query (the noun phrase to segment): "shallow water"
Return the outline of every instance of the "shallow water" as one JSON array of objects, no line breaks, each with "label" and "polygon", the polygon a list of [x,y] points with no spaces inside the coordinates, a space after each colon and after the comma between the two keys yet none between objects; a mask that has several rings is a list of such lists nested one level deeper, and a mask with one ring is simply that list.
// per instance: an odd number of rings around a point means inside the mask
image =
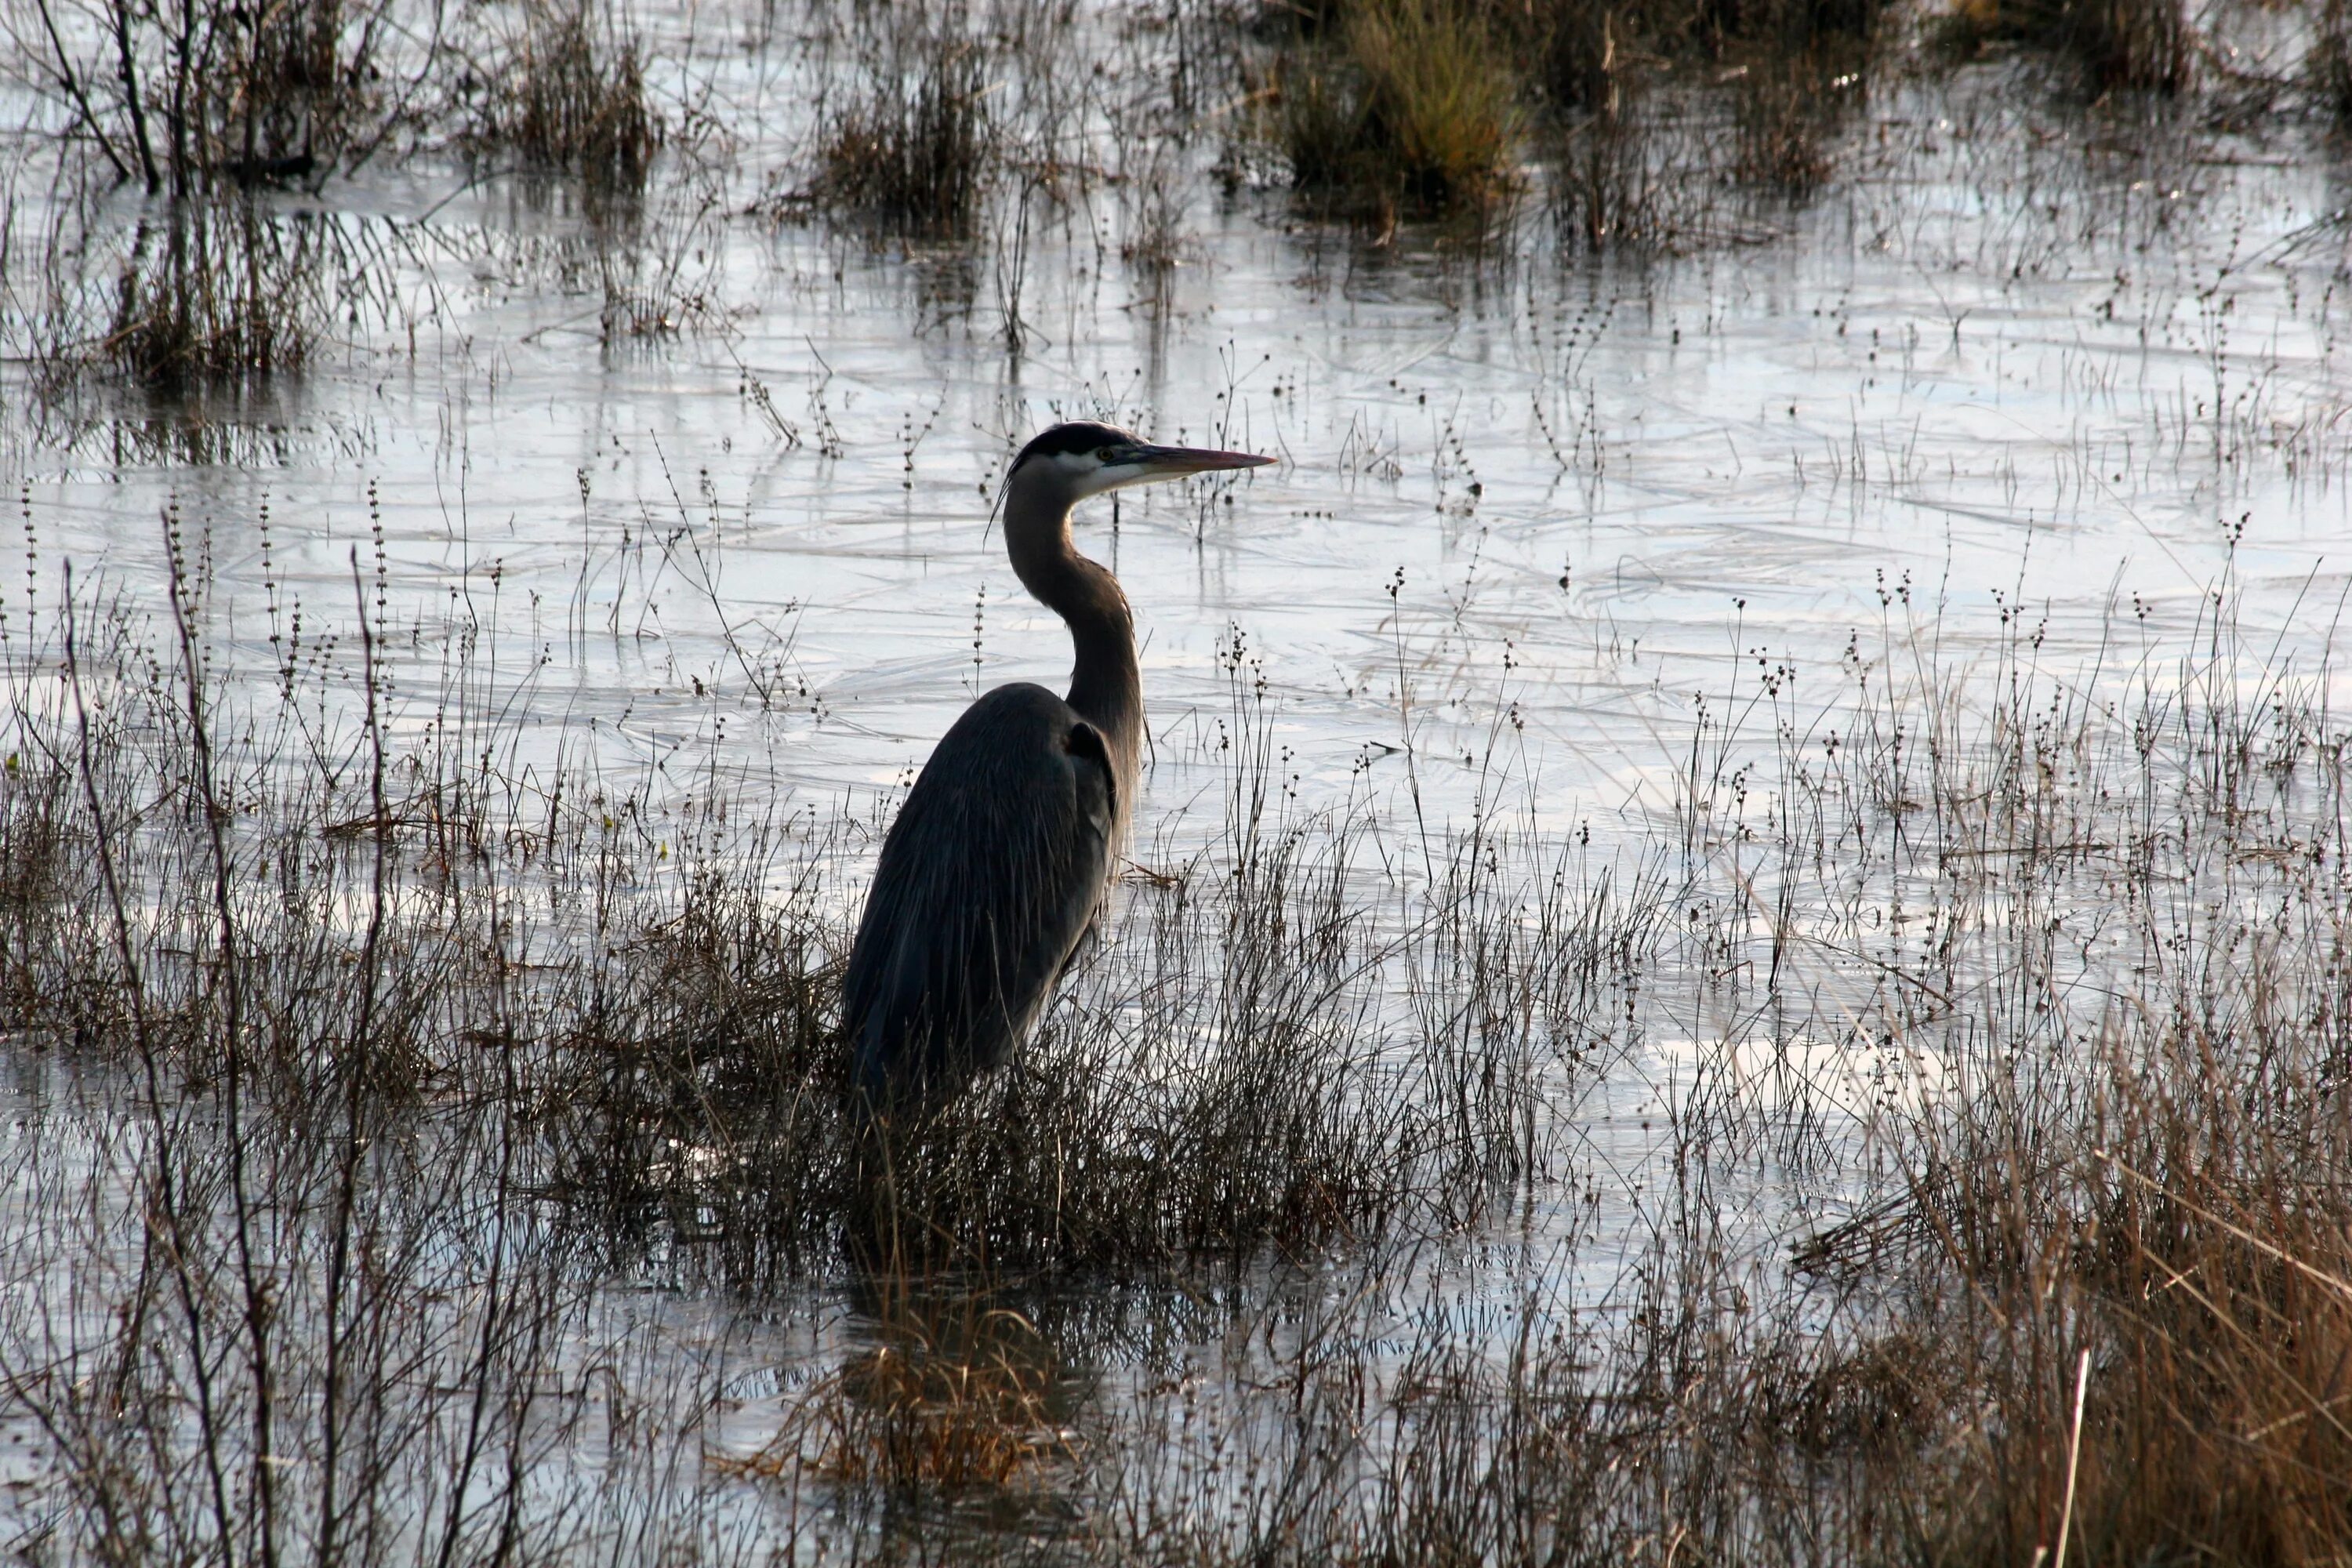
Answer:
[{"label": "shallow water", "polygon": [[[313,633],[349,623],[352,552],[380,515],[397,621],[416,628],[415,703],[442,640],[469,626],[537,718],[680,790],[705,767],[824,803],[900,780],[972,693],[1005,679],[1061,679],[1062,634],[1013,580],[986,518],[1006,451],[1055,416],[1096,415],[1279,454],[1281,466],[1238,480],[1132,492],[1082,517],[1082,542],[1116,567],[1139,609],[1157,763],[1139,821],[1181,827],[1226,688],[1217,652],[1237,630],[1272,683],[1307,801],[1343,799],[1360,763],[1394,782],[1409,734],[1429,811],[1459,817],[1495,767],[1531,788],[1545,820],[1640,837],[1700,691],[1727,695],[1751,654],[1793,671],[1800,699],[1904,582],[1963,639],[1998,635],[1997,601],[2049,622],[2050,660],[2081,660],[2121,617],[2179,631],[2234,554],[2252,615],[2317,650],[2347,581],[2326,547],[2346,531],[2332,167],[2287,146],[2114,122],[2005,91],[1998,69],[1879,89],[1853,126],[1854,172],[1816,205],[1750,219],[1748,240],[1638,265],[1564,261],[1536,199],[1490,259],[1360,243],[1289,221],[1279,191],[1191,192],[1187,243],[1162,309],[1117,256],[1118,192],[1036,225],[1016,357],[986,296],[942,321],[919,279],[958,259],[740,218],[695,232],[715,316],[674,339],[600,344],[595,307],[526,261],[500,279],[495,258],[578,241],[577,227],[524,197],[417,178],[332,195],[338,224],[401,233],[411,291],[441,300],[415,339],[369,333],[230,426],[254,446],[222,464],[141,460],[123,431],[185,429],[217,408],[109,409],[68,450],[41,441],[21,384],[6,448],[45,556],[151,591],[167,500],[210,532],[216,626],[267,668],[262,515],[277,577]],[[745,390],[754,377],[801,442],[791,446]]]},{"label": "shallow water", "polygon": [[[209,629],[260,693],[293,626],[350,668],[355,607],[383,569],[394,734],[421,734],[463,647],[498,710],[530,721],[509,769],[585,762],[656,805],[729,792],[822,815],[881,813],[965,701],[1002,679],[1061,680],[1067,643],[1013,578],[987,515],[1007,455],[1054,417],[1114,417],[1154,436],[1276,453],[1280,465],[1238,479],[1135,491],[1082,516],[1081,544],[1116,567],[1139,613],[1153,750],[1137,833],[1144,858],[1176,858],[1220,828],[1221,742],[1235,682],[1264,681],[1297,805],[1461,826],[1500,805],[1628,865],[1663,850],[1700,708],[1736,725],[1735,756],[1812,730],[1850,650],[1911,616],[1935,617],[1947,668],[1991,652],[2012,615],[2034,627],[2040,661],[2096,697],[2170,674],[2227,576],[2242,621],[2306,674],[2325,669],[2347,588],[2342,174],[2312,126],[2252,136],[2200,128],[2189,111],[2074,107],[2017,64],[1889,71],[1853,109],[1831,189],[1798,208],[1727,192],[1677,254],[1593,260],[1560,242],[1538,188],[1484,245],[1409,229],[1382,240],[1304,222],[1281,189],[1215,182],[1212,137],[1173,153],[1184,237],[1171,273],[1122,262],[1139,185],[1100,177],[1061,209],[1037,198],[1020,243],[1001,207],[971,244],[919,246],[739,214],[811,141],[805,56],[753,18],[647,16],[658,37],[701,36],[667,88],[708,95],[736,142],[723,167],[666,166],[629,252],[677,258],[677,331],[607,338],[593,239],[562,191],[419,165],[288,203],[394,260],[400,321],[363,320],[308,374],[236,407],[88,394],[68,416],[43,407],[24,365],[6,367],[0,479],[24,498],[28,560],[3,579],[9,612],[58,594],[57,565],[160,605],[163,508],[177,506],[210,563]],[[1596,1293],[1650,1217],[1639,1191],[1694,1064],[1724,1060],[1778,1096],[1792,1072],[1848,1115],[1935,1092],[1937,1063],[1880,1073],[1710,1012],[1697,983],[1652,997],[1654,1048],[1627,1052],[1579,1101],[1579,1184],[1604,1193],[1590,1221],[1571,1196],[1534,1227],[1538,1256],[1582,1232]],[[728,1390],[717,1446],[740,1457],[773,1435],[792,1377],[858,1342],[852,1310],[822,1293],[767,1324],[712,1300],[667,1300],[596,1339]],[[1724,1204],[1762,1259],[1836,1199],[1768,1169]],[[1070,1351],[1137,1397],[1182,1352]],[[1109,13],[1089,37],[1148,58],[1156,46]],[[1474,1286],[1446,1300],[1474,1317],[1499,1299]],[[1107,169],[1127,154],[1090,123]],[[780,1507],[755,1487],[729,1507]]]}]

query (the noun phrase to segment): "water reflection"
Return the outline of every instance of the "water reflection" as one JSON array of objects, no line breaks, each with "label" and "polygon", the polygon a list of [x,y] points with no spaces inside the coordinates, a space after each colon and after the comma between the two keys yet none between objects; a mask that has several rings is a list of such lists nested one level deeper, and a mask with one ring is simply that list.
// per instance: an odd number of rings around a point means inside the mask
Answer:
[{"label": "water reflection", "polygon": [[1092,1368],[1070,1363],[1015,1303],[1018,1294],[973,1281],[861,1273],[852,1289],[861,1333],[873,1342],[837,1373],[843,1399],[862,1419],[835,1424],[826,1468],[845,1480],[960,1488],[978,1483],[1001,1487],[1075,1459],[1075,1417],[1091,1385]]}]

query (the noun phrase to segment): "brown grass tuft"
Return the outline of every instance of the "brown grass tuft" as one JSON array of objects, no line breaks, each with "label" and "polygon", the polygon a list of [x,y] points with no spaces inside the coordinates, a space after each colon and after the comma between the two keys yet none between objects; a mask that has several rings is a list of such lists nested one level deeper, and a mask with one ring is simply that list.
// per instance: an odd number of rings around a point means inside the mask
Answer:
[{"label": "brown grass tuft", "polygon": [[238,384],[300,367],[310,353],[324,308],[320,237],[311,219],[268,214],[254,197],[235,194],[216,198],[193,197],[171,204],[157,219],[138,225],[116,282],[111,316],[102,341],[68,353],[110,363],[140,386],[177,393],[206,384]]},{"label": "brown grass tuft", "polygon": [[400,114],[399,94],[383,82],[385,43],[400,27],[384,0],[292,0],[261,8],[214,0],[162,7],[124,0],[97,0],[86,7],[34,0],[23,31],[11,30],[32,90],[48,96],[112,177],[183,197],[226,184],[279,183],[321,177],[341,157],[363,155],[391,132]]},{"label": "brown grass tuft", "polygon": [[1516,135],[1517,79],[1483,16],[1465,0],[1361,0],[1338,24],[1336,43],[1300,43],[1285,58],[1276,73],[1276,135],[1300,187],[1360,207],[1420,215],[1478,209],[1505,193]]},{"label": "brown grass tuft", "polygon": [[736,1464],[744,1474],[774,1476],[803,1469],[839,1485],[910,1491],[1004,1488],[1079,1458],[1069,1419],[1072,1390],[1053,1348],[1023,1316],[975,1296],[951,1295],[942,1300],[905,1300],[877,1320],[886,1342],[856,1352],[798,1395],[779,1435],[760,1452]]},{"label": "brown grass tuft", "polygon": [[894,54],[872,73],[867,90],[836,116],[824,133],[812,198],[833,209],[870,216],[904,229],[941,234],[961,233],[970,228],[996,174],[999,153],[996,132],[987,110],[984,58],[977,43],[944,31],[902,47],[912,54],[911,64]]},{"label": "brown grass tuft", "polygon": [[1735,130],[1734,173],[1743,183],[1796,197],[1809,195],[1829,180],[1834,169],[1829,144],[1837,124],[1842,86],[1814,56],[1793,57],[1767,56],[1751,64],[1734,86]]},{"label": "brown grass tuft", "polygon": [[611,13],[591,0],[526,0],[520,21],[501,42],[499,58],[485,72],[467,139],[478,150],[509,152],[533,167],[577,173],[595,191],[625,190],[641,185],[663,137],[663,125],[647,95],[641,45]]}]

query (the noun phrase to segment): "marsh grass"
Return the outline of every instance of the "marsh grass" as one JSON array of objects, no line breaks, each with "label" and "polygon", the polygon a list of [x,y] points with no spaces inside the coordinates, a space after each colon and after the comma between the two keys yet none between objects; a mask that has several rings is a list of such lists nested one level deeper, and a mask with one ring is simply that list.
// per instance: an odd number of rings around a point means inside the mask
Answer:
[{"label": "marsh grass", "polygon": [[1528,14],[1538,26],[1539,41],[1538,85],[1547,98],[1562,108],[1608,115],[1621,108],[1629,60],[1623,49],[1632,24],[1623,7],[1561,5]]},{"label": "marsh grass", "polygon": [[1463,0],[1368,0],[1347,9],[1328,39],[1301,41],[1278,64],[1276,79],[1275,132],[1299,187],[1362,210],[1416,215],[1478,210],[1507,193],[1517,130],[1517,71],[1507,63],[1482,14]]},{"label": "marsh grass", "polygon": [[[2345,1538],[2352,1262],[2341,811],[2347,752],[2324,672],[2267,667],[2220,584],[2192,635],[2170,643],[2115,628],[2063,668],[2008,610],[1981,663],[1956,662],[1952,630],[1898,597],[1816,697],[1790,665],[1745,668],[1694,717],[1658,864],[1628,874],[1499,816],[1382,857],[1379,813],[1300,814],[1279,786],[1272,721],[1236,647],[1220,830],[1138,887],[1018,1066],[925,1121],[875,1130],[845,1113],[834,1031],[845,859],[872,826],[657,795],[646,780],[527,764],[508,689],[465,651],[381,667],[383,565],[355,572],[349,633],[247,686],[208,635],[207,541],[172,520],[163,609],[60,588],[71,619],[7,621],[5,1025],[23,1100],[4,1165],[12,1213],[0,1344],[8,1416],[33,1424],[50,1468],[37,1527],[93,1559],[425,1552],[556,1560],[622,1535],[709,1542],[724,1486],[782,1496],[845,1557],[965,1496],[977,1552],[1032,1499],[1080,1560],[1520,1562],[1683,1555],[1758,1562],[2022,1560],[2136,1563],[2176,1553],[2307,1563]],[[603,1305],[615,1278],[768,1304],[847,1278],[852,1325],[749,1447],[711,1447],[738,1384]],[[1134,1285],[1189,1304],[1106,1332],[1047,1309]],[[1605,1126],[1610,1093],[1642,1083],[1642,1143]]]},{"label": "marsh grass", "polygon": [[[76,422],[85,385],[112,383],[166,396],[246,392],[304,368],[320,345],[379,315],[385,326],[414,325],[401,282],[404,241],[387,222],[315,200],[327,185],[383,154],[457,147],[536,173],[568,171],[584,188],[592,219],[609,220],[638,190],[665,134],[635,36],[603,0],[531,0],[517,8],[452,18],[332,0],[261,8],[206,4],[164,8],[37,0],[38,30],[12,36],[17,60],[67,130],[41,192],[18,178],[5,196],[10,244],[43,246],[42,265],[11,267],[8,346],[37,366],[36,394]],[[599,221],[625,259],[604,269],[626,331],[673,330],[692,290],[643,268],[635,251],[644,231]],[[151,199],[137,204],[114,194],[125,182],[145,186]],[[688,221],[686,244],[706,237]]]},{"label": "marsh grass", "polygon": [[323,240],[310,222],[266,212],[251,197],[233,195],[216,200],[197,197],[168,205],[158,221],[140,224],[118,278],[111,318],[103,339],[81,353],[112,365],[139,385],[171,393],[205,384],[248,383],[303,365],[320,335],[325,313]]},{"label": "marsh grass", "polygon": [[731,1465],[744,1475],[769,1479],[806,1472],[838,1486],[900,1494],[965,1493],[1033,1485],[1047,1468],[1067,1469],[1078,1458],[1069,1420],[1079,1395],[1053,1345],[1016,1310],[993,1304],[984,1290],[903,1297],[877,1310],[885,1338],[794,1395],[790,1417],[767,1446]]},{"label": "marsh grass", "polygon": [[2343,0],[2322,0],[2317,15],[2313,40],[2304,67],[2308,88],[2339,131],[2352,126],[2352,16],[2348,16]]},{"label": "marsh grass", "polygon": [[1517,72],[1501,63],[1497,42],[1477,12],[1446,0],[1376,0],[1353,8],[1348,23],[1349,55],[1366,82],[1362,109],[1372,153],[1389,165],[1406,202],[1417,207],[1440,208],[1484,201],[1499,193],[1505,179],[1514,128]]},{"label": "marsh grass", "polygon": [[1511,193],[1522,145],[1543,151],[1546,193],[1562,230],[1585,248],[1643,250],[1698,243],[1725,226],[1713,213],[1722,193],[1745,188],[1802,200],[1829,181],[1837,167],[1836,134],[1871,68],[1884,5],[1872,1],[1779,4],[1484,6],[1463,0],[1367,0],[1303,14],[1265,75],[1263,120],[1298,187],[1333,211],[1372,219],[1486,210]]},{"label": "marsh grass", "polygon": [[2194,59],[2193,29],[2181,0],[1962,0],[1941,19],[1940,38],[1947,49],[1970,57],[1989,43],[2011,42],[2043,49],[2073,63],[2095,94],[2116,89],[2176,93],[2189,85]]},{"label": "marsh grass", "polygon": [[1751,63],[1734,86],[1735,130],[1734,173],[1746,184],[1801,198],[1815,192],[1831,178],[1836,167],[1832,144],[1860,72],[1837,73],[1811,53],[1798,56],[1767,55]]},{"label": "marsh grass", "polygon": [[[2342,963],[2346,897],[2336,833],[2346,742],[2326,707],[2326,674],[2264,668],[2230,619],[2225,587],[2188,657],[2149,647],[2119,668],[2046,664],[2039,629],[2005,629],[1987,667],[1954,666],[1938,617],[1896,614],[1821,705],[1797,703],[1785,669],[1700,719],[1678,815],[1692,862],[1661,957],[1721,1017],[1775,1021],[1768,1052],[1703,1057],[1664,1104],[1657,1168],[1672,1169],[1606,1292],[1561,1299],[1573,1262],[1547,1258],[1515,1274],[1504,1330],[1466,1329],[1478,1309],[1394,1252],[1368,1257],[1354,1303],[1223,1364],[1229,1383],[1281,1391],[1211,1415],[1184,1384],[1146,1400],[1126,1447],[1101,1460],[1119,1519],[1150,1519],[1194,1561],[1445,1563],[1695,1559],[1753,1562],[2151,1561],[2189,1556],[2273,1564],[2332,1561],[2346,1535],[2352,1458],[2341,1415],[2352,1293]],[[1836,1223],[1742,1240],[1742,1189],[1805,1170],[1839,1196]],[[1219,1476],[1216,1510],[1186,1510],[1183,1488]]]},{"label": "marsh grass", "polygon": [[[2352,1447],[2334,1410],[2346,1363],[2347,1171],[2341,963],[2348,907],[2336,864],[2345,740],[2326,705],[2327,672],[2263,668],[2232,622],[2230,584],[2210,595],[2195,657],[2149,652],[2122,670],[2056,671],[2040,659],[2041,632],[2010,621],[1991,678],[1957,681],[1924,655],[1925,628],[1900,632],[1816,759],[1785,752],[1775,815],[1785,855],[1804,856],[1814,833],[1851,838],[1850,887],[1932,868],[1876,982],[1839,1007],[1880,1049],[1921,1052],[1934,1086],[1872,1118],[1895,1166],[1909,1173],[1808,1263],[1884,1282],[1890,1310],[1862,1342],[1895,1348],[1942,1337],[1952,1349],[1879,1395],[1926,1442],[1860,1447],[1921,1551],[1977,1558],[2053,1552],[2071,1498],[2074,1548],[2093,1562],[2136,1562],[2184,1551],[2239,1562],[2311,1562],[2345,1538]],[[1779,977],[1811,972],[1861,936],[1834,897],[1812,910],[1759,910]]]},{"label": "marsh grass", "polygon": [[[775,1292],[881,1259],[884,1280],[1006,1271],[1116,1278],[1315,1258],[1391,1235],[1464,1233],[1555,1158],[1530,1084],[1605,1037],[1612,989],[1643,942],[1654,889],[1556,879],[1529,906],[1494,834],[1456,846],[1439,902],[1402,931],[1360,912],[1350,839],[1322,822],[1284,819],[1267,774],[1268,725],[1237,691],[1242,751],[1224,839],[1138,901],[1122,940],[1093,959],[1022,1067],[921,1125],[877,1133],[845,1111],[834,1017],[844,925],[826,889],[839,842],[714,800],[686,812],[613,779],[522,767],[508,704],[457,643],[438,669],[380,668],[382,585],[353,566],[356,626],[249,688],[230,682],[208,634],[207,537],[165,520],[173,573],[163,623],[70,588],[63,623],[12,620],[0,830],[12,853],[7,1038],[56,1067],[38,1134],[14,1144],[13,1189],[51,1218],[6,1237],[10,1278],[53,1284],[11,1297],[0,1331],[10,1410],[37,1423],[62,1479],[46,1524],[100,1557],[384,1553],[395,1537],[467,1557],[590,1538],[608,1504],[561,1480],[573,1443],[625,1441],[640,1405],[689,1434],[719,1395],[702,1382],[605,1397],[548,1364],[625,1363],[643,1347],[597,1349],[596,1283],[616,1270]],[[1029,1463],[1030,1373],[995,1375],[910,1340],[835,1381],[825,1471],[836,1480],[1001,1477]],[[409,679],[437,694],[396,751],[386,729]]]},{"label": "marsh grass", "polygon": [[185,196],[221,184],[305,181],[343,157],[370,151],[390,132],[404,96],[383,79],[386,42],[395,32],[389,5],[347,5],[344,0],[299,0],[257,10],[214,0],[163,8],[125,0],[33,0],[24,28],[9,30],[34,90],[50,98],[84,143],[117,181],[138,181],[151,193]]},{"label": "marsh grass", "polygon": [[478,152],[510,155],[530,168],[567,171],[580,176],[592,195],[632,191],[641,186],[663,138],[665,126],[648,94],[641,42],[624,19],[593,0],[521,0],[517,15],[508,18],[474,100],[466,139]]},{"label": "marsh grass", "polygon": [[8,279],[9,309],[0,339],[30,367],[33,411],[70,440],[90,390],[112,385],[156,399],[148,407],[169,410],[178,400],[216,394],[234,402],[279,374],[299,371],[329,338],[336,312],[329,300],[340,291],[342,320],[362,320],[388,303],[367,278],[366,240],[322,216],[283,209],[269,195],[229,190],[149,203],[127,224],[79,198],[48,214],[41,229],[22,237],[31,256]]},{"label": "marsh grass", "polygon": [[1003,168],[1003,149],[988,105],[987,56],[980,40],[949,26],[892,28],[878,57],[867,65],[865,88],[822,127],[816,172],[807,195],[817,205],[910,231],[950,236],[969,231]]},{"label": "marsh grass", "polygon": [[1650,163],[1648,142],[1627,119],[1627,110],[1613,102],[1607,109],[1591,115],[1560,140],[1547,189],[1558,227],[1594,251],[1639,242],[1667,226],[1660,221],[1661,191]]},{"label": "marsh grass", "polygon": [[1232,722],[1244,759],[1227,801],[1224,836],[1161,875],[1127,889],[1119,944],[1080,966],[1017,1066],[931,1114],[874,1130],[849,1111],[832,1016],[842,934],[707,880],[691,882],[678,914],[646,935],[558,1052],[562,1190],[593,1196],[624,1222],[698,1238],[692,1247],[730,1286],[759,1288],[853,1255],[888,1272],[1089,1270],[1114,1277],[1268,1253],[1302,1258],[1406,1230],[1459,1230],[1545,1171],[1554,1156],[1530,1084],[1596,1048],[1612,990],[1638,962],[1662,888],[1560,857],[1539,886],[1496,879],[1531,848],[1501,823],[1452,844],[1430,915],[1400,933],[1360,905],[1364,833],[1319,818],[1286,821],[1270,794],[1266,719],[1239,686]]},{"label": "marsh grass", "polygon": [[[1587,243],[1643,242],[1666,226],[1643,217],[1645,203],[1631,171],[1663,166],[1671,184],[1705,187],[1728,181],[1801,198],[1826,182],[1836,163],[1829,144],[1849,93],[1868,74],[1886,5],[1880,0],[1650,0],[1616,5],[1555,5],[1497,9],[1496,26],[1540,66],[1533,79],[1546,102],[1563,118],[1572,151],[1556,165]],[[1719,96],[1729,101],[1736,144],[1727,156],[1712,157],[1664,132],[1680,122],[1710,117],[1709,102]],[[1704,215],[1680,226],[1692,233],[1705,228]]]}]

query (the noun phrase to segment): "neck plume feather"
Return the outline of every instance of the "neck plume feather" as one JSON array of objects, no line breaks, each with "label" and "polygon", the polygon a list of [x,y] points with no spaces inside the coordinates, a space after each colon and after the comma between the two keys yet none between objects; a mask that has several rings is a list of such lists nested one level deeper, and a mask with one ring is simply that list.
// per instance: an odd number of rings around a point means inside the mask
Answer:
[{"label": "neck plume feather", "polygon": [[1139,768],[1142,727],[1142,697],[1130,608],[1112,573],[1077,552],[1069,535],[1070,498],[1044,479],[1016,473],[1008,489],[1004,516],[1008,550],[1015,574],[1031,595],[1063,617],[1074,641],[1074,667],[1067,700],[1079,715],[1103,732],[1116,764],[1122,808],[1131,805]]}]

